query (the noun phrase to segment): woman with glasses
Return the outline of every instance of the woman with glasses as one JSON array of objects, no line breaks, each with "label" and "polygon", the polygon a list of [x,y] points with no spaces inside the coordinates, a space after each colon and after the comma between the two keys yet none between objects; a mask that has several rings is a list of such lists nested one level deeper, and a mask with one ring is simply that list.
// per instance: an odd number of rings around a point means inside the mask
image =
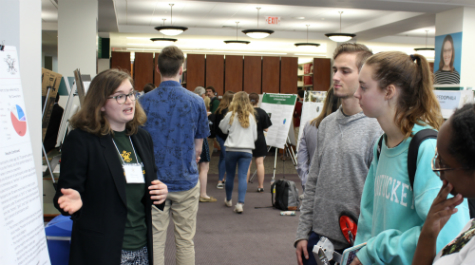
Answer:
[{"label": "woman with glasses", "polygon": [[147,121],[144,112],[136,99],[131,77],[125,72],[112,69],[101,72],[93,79],[79,112],[72,117],[70,122],[73,129],[65,140],[62,150],[61,172],[54,200],[55,207],[64,215],[70,215],[73,222],[69,264],[148,264],[153,261],[151,212],[153,207],[162,208],[168,192],[166,185],[157,180],[152,140],[149,134],[139,127]]},{"label": "woman with glasses", "polygon": [[455,230],[451,231],[454,239],[439,252],[435,248],[440,233],[449,220],[460,214],[455,207],[461,204],[464,198],[475,198],[475,105],[468,104],[456,111],[450,119],[443,124],[438,135],[437,146],[437,152],[432,163],[432,168],[444,183],[430,209],[421,232],[412,264],[417,265],[433,264],[438,265],[467,264],[475,264],[475,219],[470,220],[460,232]]},{"label": "woman with glasses", "polygon": [[[359,252],[351,264],[410,264],[413,258],[418,237],[432,203],[442,185],[440,180],[431,169],[430,164],[435,152],[436,139],[427,139],[421,143],[418,150],[417,163],[414,182],[411,186],[407,167],[408,149],[413,136],[424,128],[438,130],[443,121],[438,101],[433,91],[431,74],[429,65],[422,55],[410,55],[400,52],[381,52],[368,58],[359,75],[360,86],[355,94],[366,116],[376,118],[384,132],[379,158],[376,144],[373,153],[373,158],[363,190],[355,244],[368,243]],[[468,219],[468,210],[465,204],[457,216],[450,220],[445,229],[441,231],[437,244],[438,251],[453,238],[452,231],[461,229]]]}]

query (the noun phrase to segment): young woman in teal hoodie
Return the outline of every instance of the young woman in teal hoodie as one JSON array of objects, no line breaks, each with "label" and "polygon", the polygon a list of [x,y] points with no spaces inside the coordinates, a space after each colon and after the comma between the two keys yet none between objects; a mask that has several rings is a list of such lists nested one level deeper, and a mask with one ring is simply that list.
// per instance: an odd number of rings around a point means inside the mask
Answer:
[{"label": "young woman in teal hoodie", "polygon": [[[436,139],[424,140],[419,147],[414,184],[411,185],[408,174],[407,164],[408,148],[414,134],[423,129],[431,129],[438,130],[443,121],[438,101],[433,91],[431,74],[426,59],[419,55],[410,55],[400,52],[382,52],[368,58],[360,73],[360,87],[355,94],[366,116],[376,118],[384,132],[381,151],[378,159],[377,152],[377,144],[374,148],[374,157],[365,184],[362,196],[361,208],[355,244],[368,243],[357,254],[357,258],[353,259],[352,265],[363,264],[410,264],[413,258],[417,242],[431,205],[443,184],[431,169],[431,161],[435,153]],[[459,214],[450,220],[440,233],[437,242],[437,249],[440,249],[452,240],[454,231],[460,231],[469,219],[468,208],[466,202],[459,208]]]}]

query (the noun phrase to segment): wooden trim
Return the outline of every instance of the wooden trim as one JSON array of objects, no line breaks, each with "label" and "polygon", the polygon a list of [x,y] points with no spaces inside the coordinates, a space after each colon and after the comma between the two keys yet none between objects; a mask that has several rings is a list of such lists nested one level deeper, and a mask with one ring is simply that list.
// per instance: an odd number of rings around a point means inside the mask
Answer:
[{"label": "wooden trim", "polygon": [[280,81],[280,57],[263,57],[262,70],[262,93],[279,93]]},{"label": "wooden trim", "polygon": [[298,78],[297,79],[298,69],[298,58],[296,57],[281,57],[280,86],[280,93],[292,94],[296,94],[298,90],[297,86],[297,82]]},{"label": "wooden trim", "polygon": [[244,60],[243,91],[246,91],[248,93],[255,93],[260,94],[262,90],[261,91],[262,69],[262,56],[244,56]]},{"label": "wooden trim", "polygon": [[318,91],[326,91],[330,88],[331,84],[331,59],[327,58],[314,58],[313,67],[313,90]]},{"label": "wooden trim", "polygon": [[218,95],[224,95],[224,55],[206,55],[206,87],[213,86]]}]

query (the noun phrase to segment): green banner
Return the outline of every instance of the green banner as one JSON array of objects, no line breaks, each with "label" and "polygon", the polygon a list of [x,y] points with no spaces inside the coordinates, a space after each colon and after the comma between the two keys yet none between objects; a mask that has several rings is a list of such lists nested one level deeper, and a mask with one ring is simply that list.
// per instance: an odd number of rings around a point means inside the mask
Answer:
[{"label": "green banner", "polygon": [[278,104],[293,105],[295,104],[297,97],[296,95],[288,94],[264,94],[262,98],[262,103],[274,104]]}]

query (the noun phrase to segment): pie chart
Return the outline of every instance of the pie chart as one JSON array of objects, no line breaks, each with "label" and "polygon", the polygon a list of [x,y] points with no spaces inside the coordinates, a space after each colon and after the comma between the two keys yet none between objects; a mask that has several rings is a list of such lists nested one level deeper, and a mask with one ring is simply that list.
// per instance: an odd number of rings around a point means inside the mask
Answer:
[{"label": "pie chart", "polygon": [[23,136],[26,134],[27,126],[26,118],[23,109],[18,105],[17,104],[15,109],[11,111],[11,119],[14,129],[19,136]]}]

